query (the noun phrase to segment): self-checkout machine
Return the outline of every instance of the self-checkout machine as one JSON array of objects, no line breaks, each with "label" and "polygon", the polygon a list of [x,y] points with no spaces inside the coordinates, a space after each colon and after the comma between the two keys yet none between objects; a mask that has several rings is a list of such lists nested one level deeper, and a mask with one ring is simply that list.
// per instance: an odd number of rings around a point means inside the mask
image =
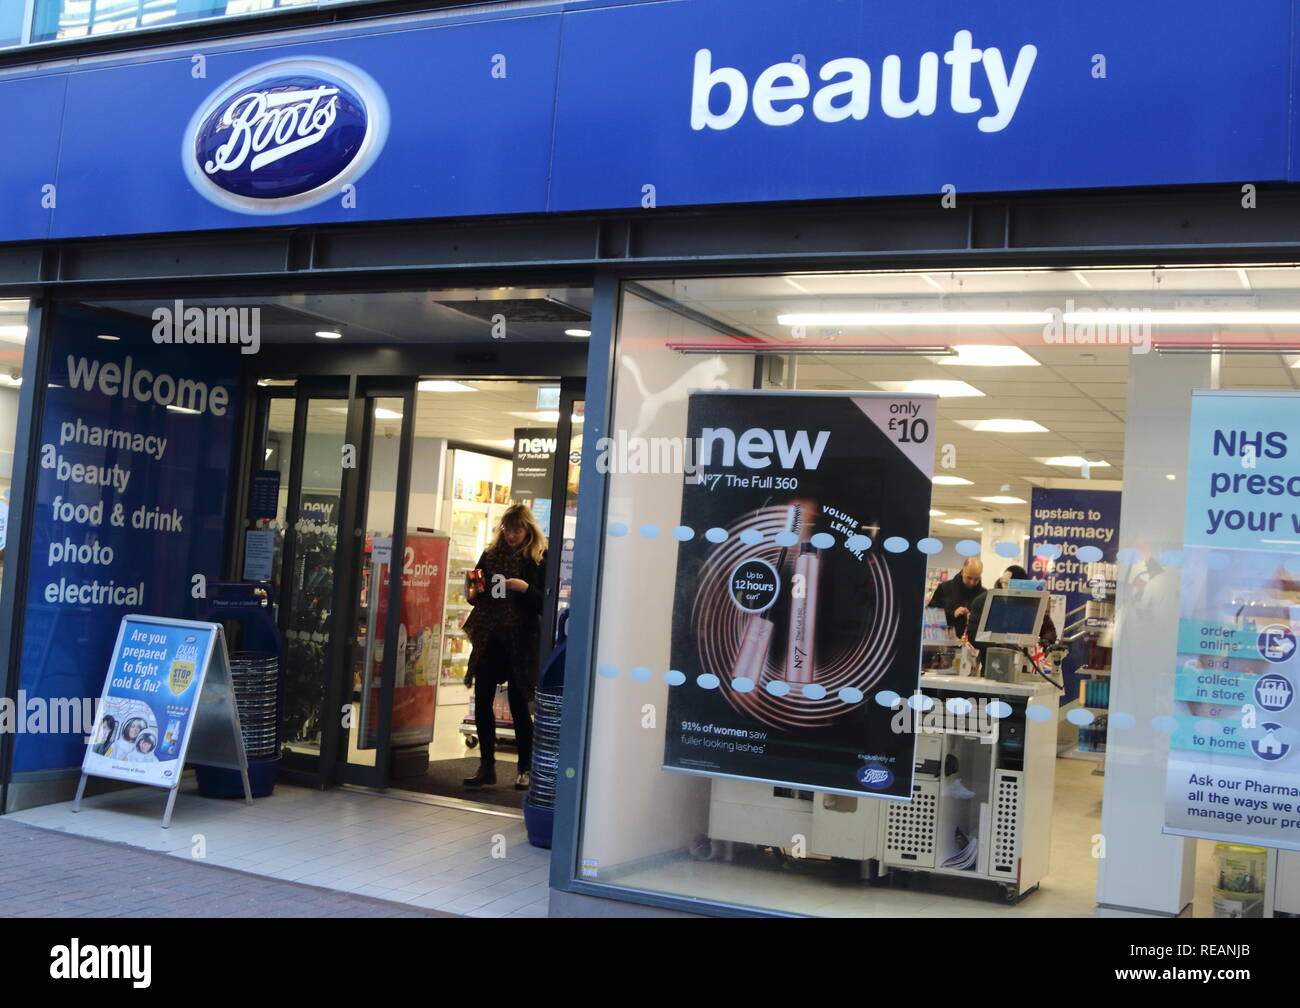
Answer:
[{"label": "self-checkout machine", "polygon": [[1029,707],[1055,709],[1057,690],[1036,668],[1027,650],[1037,643],[1049,596],[1042,589],[991,590],[975,640],[987,645],[985,671],[1003,678],[927,673],[920,677],[917,692],[899,707],[899,725],[916,734],[912,801],[905,802],[721,778],[713,779],[709,833],[713,840],[741,843],[788,849],[794,837],[804,837],[807,853],[862,862],[863,878],[873,879],[897,870],[988,880],[999,884],[1012,902],[1037,886],[1048,870],[1055,766],[1055,718],[1030,718]]},{"label": "self-checkout machine", "polygon": [[882,867],[989,880],[1001,884],[1012,902],[1037,886],[1048,870],[1055,763],[1055,717],[1030,717],[1030,707],[1055,711],[1057,690],[1036,665],[1029,650],[1037,644],[1050,596],[1042,589],[991,589],[973,639],[984,648],[981,678],[929,673],[921,675],[912,724],[917,736],[912,803],[890,806],[885,817]]}]

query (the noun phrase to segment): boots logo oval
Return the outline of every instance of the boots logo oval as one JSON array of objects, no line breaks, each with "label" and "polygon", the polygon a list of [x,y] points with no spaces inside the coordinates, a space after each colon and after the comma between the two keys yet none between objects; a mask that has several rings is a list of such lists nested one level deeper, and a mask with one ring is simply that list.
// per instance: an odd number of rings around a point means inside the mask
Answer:
[{"label": "boots logo oval", "polygon": [[380,153],[388,132],[388,105],[381,89],[367,74],[352,65],[326,58],[281,59],[252,68],[226,82],[197,110],[185,132],[181,153],[184,172],[197,191],[218,206],[246,213],[275,214],[304,209],[340,194],[344,185],[358,181]]}]

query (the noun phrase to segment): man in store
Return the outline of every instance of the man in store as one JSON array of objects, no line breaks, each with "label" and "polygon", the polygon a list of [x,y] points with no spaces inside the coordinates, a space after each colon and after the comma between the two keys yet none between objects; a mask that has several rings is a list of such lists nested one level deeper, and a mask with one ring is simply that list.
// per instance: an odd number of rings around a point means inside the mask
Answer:
[{"label": "man in store", "polygon": [[952,578],[939,584],[928,603],[929,607],[944,609],[948,625],[952,630],[960,640],[966,633],[971,604],[984,590],[982,583],[982,561],[976,556],[967,559],[958,573]]}]

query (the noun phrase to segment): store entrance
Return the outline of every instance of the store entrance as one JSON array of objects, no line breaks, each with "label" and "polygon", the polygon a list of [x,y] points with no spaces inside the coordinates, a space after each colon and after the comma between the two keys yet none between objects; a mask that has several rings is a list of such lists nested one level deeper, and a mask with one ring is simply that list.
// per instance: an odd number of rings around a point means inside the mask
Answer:
[{"label": "store entrance", "polygon": [[242,579],[271,582],[285,649],[281,723],[283,770],[291,777],[318,784],[341,783],[398,788],[519,808],[513,728],[503,689],[495,705],[499,787],[468,792],[461,783],[477,771],[480,740],[472,698],[464,682],[471,646],[462,626],[471,608],[465,597],[465,576],[492,542],[508,507],[524,503],[549,540],[540,641],[544,660],[569,601],[583,410],[583,379],[413,377],[405,378],[325,378],[259,381],[249,483],[252,506],[245,525]]}]

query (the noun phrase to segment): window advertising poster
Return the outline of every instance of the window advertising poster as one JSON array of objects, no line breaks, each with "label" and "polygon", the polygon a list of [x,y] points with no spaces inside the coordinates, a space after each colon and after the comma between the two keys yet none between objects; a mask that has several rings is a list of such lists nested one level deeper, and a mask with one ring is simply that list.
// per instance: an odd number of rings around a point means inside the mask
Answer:
[{"label": "window advertising poster", "polygon": [[672,663],[683,684],[670,690],[664,764],[669,769],[834,792],[910,800],[914,736],[890,729],[895,710],[878,699],[891,691],[906,699],[917,689],[926,557],[917,546],[928,538],[935,423],[934,396],[764,392],[692,392],[688,408],[688,437],[695,463],[684,484],[673,616]]},{"label": "window advertising poster", "polygon": [[[398,626],[391,736],[393,746],[427,745],[433,738],[436,697],[440,664],[449,546],[447,535],[408,530],[403,551],[401,618]],[[384,646],[373,648],[371,686],[362,748],[372,748],[377,738],[379,697]],[[382,635],[387,628],[389,567],[387,561],[377,565],[378,588],[377,633]]]},{"label": "window advertising poster", "polygon": [[[1065,687],[1060,702],[1066,704],[1079,695],[1079,669],[1108,669],[1110,665],[1110,632],[1113,624],[1122,493],[1116,490],[1057,489],[1034,487],[1031,494],[1030,534],[1025,565],[1033,578],[1044,580],[1054,603],[1049,610],[1058,638],[1085,631],[1085,635],[1072,642],[1061,668]],[[990,572],[989,581],[998,576],[1001,570]]]},{"label": "window advertising poster", "polygon": [[1300,393],[1281,391],[1197,391],[1193,393],[1179,624],[1166,789],[1165,832],[1300,851],[1300,706],[1294,697],[1300,673],[1296,644],[1300,631]]},{"label": "window advertising poster", "polygon": [[[154,343],[149,322],[70,306],[54,308],[48,379],[40,415],[32,419],[40,433],[26,576],[19,689],[52,705],[98,697],[123,615],[143,611],[167,617],[195,618],[204,604],[196,578],[220,579],[224,563],[231,468],[240,406],[240,345]],[[74,730],[18,735],[13,750],[14,772],[72,769],[82,764],[91,725],[78,723]]]},{"label": "window advertising poster", "polygon": [[215,624],[156,622],[142,616],[128,616],[122,620],[82,768],[83,774],[171,788],[179,782],[197,702],[219,627]]}]

